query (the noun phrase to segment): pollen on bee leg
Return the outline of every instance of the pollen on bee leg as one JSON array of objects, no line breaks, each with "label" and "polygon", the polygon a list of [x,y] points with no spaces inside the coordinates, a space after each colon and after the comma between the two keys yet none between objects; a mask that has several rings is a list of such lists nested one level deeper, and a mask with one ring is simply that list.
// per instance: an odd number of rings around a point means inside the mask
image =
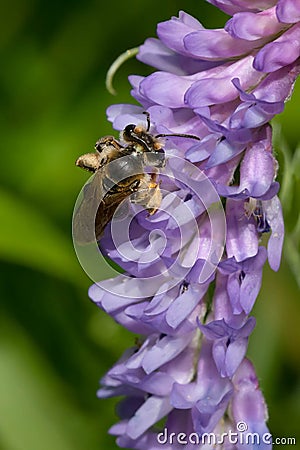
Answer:
[{"label": "pollen on bee leg", "polygon": [[163,145],[161,142],[157,141],[155,142],[154,142],[153,146],[155,150],[159,150],[162,149]]},{"label": "pollen on bee leg", "polygon": [[146,207],[150,216],[156,213],[160,206],[162,201],[162,194],[160,188],[160,184],[158,183],[149,183],[149,188],[154,190],[146,206]]},{"label": "pollen on bee leg", "polygon": [[98,170],[101,164],[101,159],[100,154],[94,153],[88,153],[81,156],[76,160],[75,164],[79,167],[90,172],[94,172]]},{"label": "pollen on bee leg", "polygon": [[148,185],[149,189],[157,189],[155,188],[159,187],[160,183],[161,182],[157,183],[157,174],[158,176],[157,172],[152,172],[150,176],[150,181]]}]

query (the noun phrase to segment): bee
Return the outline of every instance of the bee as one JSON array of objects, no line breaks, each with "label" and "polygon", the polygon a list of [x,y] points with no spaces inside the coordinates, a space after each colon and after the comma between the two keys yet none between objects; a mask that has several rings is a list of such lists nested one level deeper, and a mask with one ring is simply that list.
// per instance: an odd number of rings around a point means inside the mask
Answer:
[{"label": "bee", "polygon": [[[124,146],[112,136],[104,136],[95,143],[95,152],[82,155],[76,160],[76,165],[94,174],[91,182],[84,186],[83,199],[75,213],[73,224],[73,231],[75,240],[80,243],[86,243],[101,239],[105,227],[111,220],[117,208],[122,202],[130,197],[131,202],[140,205],[146,209],[150,215],[155,214],[161,205],[162,196],[158,179],[159,170],[165,166],[166,160],[163,145],[159,138],[167,136],[179,136],[200,139],[196,136],[188,135],[172,135],[160,134],[155,136],[150,133],[150,118],[149,113],[145,113],[147,118],[147,128],[133,124],[126,125],[121,135]],[[148,174],[146,168],[150,169]]]}]

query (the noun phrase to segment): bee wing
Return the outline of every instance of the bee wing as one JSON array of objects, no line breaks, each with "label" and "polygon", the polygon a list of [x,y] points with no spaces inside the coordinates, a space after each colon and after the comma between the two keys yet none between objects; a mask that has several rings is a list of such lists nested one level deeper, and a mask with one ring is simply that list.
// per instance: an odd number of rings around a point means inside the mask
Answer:
[{"label": "bee wing", "polygon": [[98,211],[102,204],[104,195],[102,180],[104,175],[103,172],[103,168],[99,168],[93,176],[91,181],[84,186],[82,193],[82,197],[73,217],[73,235],[74,241],[80,244],[86,244],[95,241],[95,218],[97,217]]},{"label": "bee wing", "polygon": [[99,205],[96,216],[95,223],[95,232],[97,240],[101,238],[105,227],[112,219],[115,212],[118,206],[127,198],[133,193],[132,184],[127,185],[129,186],[124,186],[115,192],[109,192],[104,196],[103,200]]},{"label": "bee wing", "polygon": [[95,241],[95,237],[98,242],[102,236],[105,226],[110,222],[117,208],[121,202],[131,195],[133,191],[133,187],[132,187],[136,180],[134,179],[126,186],[119,187],[117,184],[115,188],[107,192],[103,188],[103,181],[105,178],[105,168],[100,168],[94,175],[91,181],[84,186],[83,193],[83,197],[78,207],[75,212],[73,222],[73,235],[75,243],[83,244],[87,244]]}]

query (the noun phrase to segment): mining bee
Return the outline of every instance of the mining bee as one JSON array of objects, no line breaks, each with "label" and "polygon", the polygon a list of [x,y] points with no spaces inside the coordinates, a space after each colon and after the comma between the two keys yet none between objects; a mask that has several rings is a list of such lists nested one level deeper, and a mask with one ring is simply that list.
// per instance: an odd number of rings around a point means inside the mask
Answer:
[{"label": "mining bee", "polygon": [[[159,209],[162,200],[162,196],[158,180],[158,169],[165,167],[166,160],[163,145],[159,138],[169,136],[178,136],[191,138],[199,140],[197,136],[182,134],[160,134],[155,136],[150,133],[150,115],[145,112],[147,120],[147,128],[138,125],[130,124],[125,127],[121,134],[123,145],[112,136],[106,136],[99,139],[95,145],[95,152],[82,155],[76,160],[76,165],[94,174],[92,181],[84,187],[83,199],[75,214],[74,229],[75,238],[78,242],[87,243],[95,240],[99,241],[103,234],[105,226],[110,222],[117,208],[122,201],[130,197],[131,202],[143,206],[151,216]],[[91,220],[92,211],[97,211],[92,216],[96,221]],[[150,173],[146,172],[146,168],[150,169]]]}]

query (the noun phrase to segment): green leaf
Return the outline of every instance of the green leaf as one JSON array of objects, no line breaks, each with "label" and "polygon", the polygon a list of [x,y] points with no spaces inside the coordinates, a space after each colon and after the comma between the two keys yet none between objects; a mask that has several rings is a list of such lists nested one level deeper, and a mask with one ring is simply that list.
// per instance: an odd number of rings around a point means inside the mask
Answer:
[{"label": "green leaf", "polygon": [[293,156],[293,171],[295,178],[299,183],[300,179],[300,144],[298,144],[298,145]]},{"label": "green leaf", "polygon": [[98,438],[97,431],[101,426],[95,420],[79,408],[69,395],[67,387],[57,376],[48,362],[40,352],[35,344],[20,327],[10,321],[8,317],[2,315],[0,323],[0,338],[1,342],[0,351],[0,434],[3,447],[7,450],[67,450],[98,449],[97,442]]},{"label": "green leaf", "polygon": [[81,286],[84,279],[83,273],[72,247],[71,231],[69,237],[64,235],[48,218],[44,216],[31,205],[17,197],[0,189],[0,201],[2,214],[0,225],[0,258],[12,262],[30,267]]},{"label": "green leaf", "polygon": [[295,226],[292,232],[286,234],[284,245],[284,254],[289,264],[291,270],[300,289],[300,274],[299,270],[300,266],[300,254],[299,250],[300,242],[300,215],[299,215]]}]

